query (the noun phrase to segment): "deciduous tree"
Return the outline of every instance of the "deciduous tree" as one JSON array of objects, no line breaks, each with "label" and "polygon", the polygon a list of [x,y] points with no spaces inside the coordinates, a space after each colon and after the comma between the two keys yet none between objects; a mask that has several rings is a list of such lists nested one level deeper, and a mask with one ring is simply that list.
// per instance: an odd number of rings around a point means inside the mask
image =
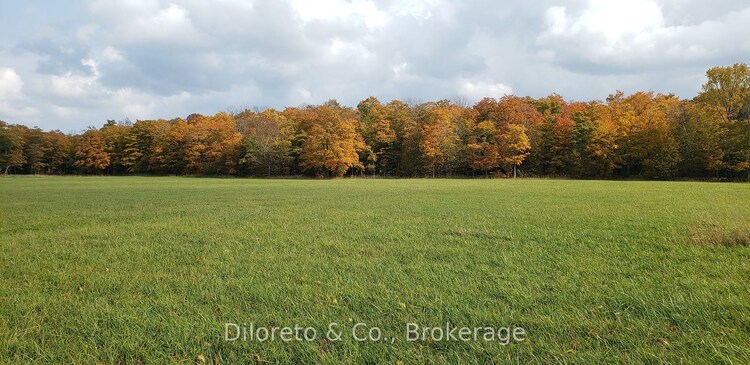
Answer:
[{"label": "deciduous tree", "polygon": [[94,128],[90,128],[83,134],[75,147],[75,159],[74,166],[79,168],[85,172],[100,174],[104,172],[110,163],[110,156],[107,151],[107,147],[104,141],[103,134],[100,130]]}]

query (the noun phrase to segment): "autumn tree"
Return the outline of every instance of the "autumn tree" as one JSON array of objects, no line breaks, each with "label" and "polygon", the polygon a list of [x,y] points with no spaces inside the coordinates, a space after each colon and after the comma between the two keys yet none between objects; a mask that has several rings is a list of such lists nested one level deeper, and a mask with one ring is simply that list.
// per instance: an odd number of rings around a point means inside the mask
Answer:
[{"label": "autumn tree", "polygon": [[196,128],[192,127],[188,122],[180,118],[168,121],[167,129],[158,134],[154,144],[151,165],[158,171],[179,174],[200,174],[203,168],[201,157],[204,147],[199,136],[195,134]]},{"label": "autumn tree", "polygon": [[203,167],[202,174],[216,174],[233,175],[237,173],[237,168],[242,152],[242,135],[237,131],[234,119],[229,113],[221,112],[209,118],[204,118],[194,124],[196,136],[200,139],[198,144],[203,146],[203,150],[201,156]]},{"label": "autumn tree", "polygon": [[635,175],[641,175],[651,178],[668,178],[675,174],[680,159],[678,147],[671,130],[672,121],[676,118],[679,102],[677,98],[672,95],[655,94],[652,92],[638,92],[626,97],[621,93],[609,96],[608,102],[613,119],[618,129],[619,145],[619,151],[625,168],[623,172],[626,176]]},{"label": "autumn tree", "polygon": [[[506,96],[498,100],[486,98],[475,104],[473,108],[477,126],[481,126],[480,131],[495,130],[493,139],[484,138],[484,142],[482,148],[478,150],[475,142],[472,149],[475,157],[477,157],[476,152],[484,150],[485,156],[479,155],[485,166],[492,166],[491,158],[497,150],[498,157],[497,165],[516,176],[518,175],[518,166],[526,163],[528,157],[533,155],[530,151],[537,151],[542,144],[541,132],[544,121],[544,116],[536,107],[531,99],[512,96]],[[530,169],[538,172],[542,163],[538,162],[529,165]],[[477,166],[476,161],[473,166]]]},{"label": "autumn tree", "polygon": [[[495,113],[496,122],[501,133],[505,133],[510,125],[522,125],[524,128],[524,134],[528,140],[530,146],[526,152],[522,153],[524,166],[530,170],[537,173],[542,173],[544,162],[541,156],[537,156],[529,151],[540,151],[542,144],[542,126],[544,122],[544,117],[533,104],[533,100],[529,98],[522,98],[515,96],[506,96],[498,100]],[[514,133],[518,134],[517,127]],[[518,164],[514,167],[517,171]]]},{"label": "autumn tree", "polygon": [[149,165],[153,170],[172,173],[185,174],[200,174],[209,175],[236,174],[242,151],[242,137],[237,130],[232,116],[224,112],[216,114],[212,117],[195,114],[190,115],[186,120],[179,119],[151,122],[137,132],[149,135],[149,144],[141,145],[134,143],[129,144],[128,151],[129,157],[128,162],[141,160],[147,152],[150,156],[148,160]]},{"label": "autumn tree", "polygon": [[473,169],[483,171],[487,177],[489,172],[499,167],[502,161],[501,159],[499,142],[500,138],[495,124],[490,121],[486,120],[479,123],[474,127],[472,135],[472,140],[468,145],[471,158],[470,164]]},{"label": "autumn tree", "polygon": [[345,107],[333,100],[317,106],[288,107],[282,111],[255,109],[207,116],[196,114],[170,120],[141,120],[133,123],[110,120],[100,129],[91,128],[82,134],[72,135],[0,122],[0,167],[4,173],[47,174],[71,172],[101,174],[149,173],[191,175],[252,175],[318,174],[341,176],[349,173],[406,176],[442,175],[504,172],[509,175],[558,175],[574,177],[637,177],[667,179],[678,176],[726,178],[750,177],[750,69],[744,64],[708,69],[707,79],[700,94],[692,100],[681,100],[672,95],[638,92],[628,95],[617,91],[604,101],[570,102],[555,94],[540,98],[506,96],[499,99],[486,98],[469,107],[464,100],[455,103],[445,100],[435,102],[393,101],[383,105],[375,96],[362,100],[355,108]]},{"label": "autumn tree", "polygon": [[36,127],[28,129],[25,135],[24,149],[23,152],[25,157],[25,161],[30,173],[35,174],[46,173],[48,166],[46,159],[48,145],[45,142],[45,133],[40,128]]},{"label": "autumn tree", "polygon": [[306,139],[302,146],[302,151],[300,156],[302,168],[310,169],[339,177],[344,175],[351,168],[364,168],[359,159],[358,150],[364,147],[364,142],[356,130],[356,120],[335,106],[331,105],[324,105],[314,108],[315,121],[306,125]]},{"label": "autumn tree", "polygon": [[126,152],[131,125],[127,122],[118,123],[114,120],[109,120],[101,129],[104,142],[107,149],[107,152],[110,157],[110,162],[108,166],[108,173],[126,173],[128,170],[128,164]]},{"label": "autumn tree", "polygon": [[421,130],[420,147],[426,163],[434,178],[438,170],[450,171],[450,165],[455,157],[457,148],[458,137],[456,131],[456,120],[460,115],[461,111],[459,107],[451,104],[446,101],[427,104]]},{"label": "autumn tree", "polygon": [[27,128],[19,125],[7,125],[7,123],[0,121],[0,162],[6,176],[11,169],[22,166],[26,161],[24,154],[25,135]]},{"label": "autumn tree", "polygon": [[[471,166],[473,160],[471,148],[468,146],[475,140],[474,135],[477,123],[477,113],[473,108],[465,107],[455,104],[460,107],[458,116],[455,120],[455,126],[457,138],[457,147],[455,153],[453,170],[457,173],[462,174],[473,174],[475,169]],[[465,102],[460,100],[460,102]]]},{"label": "autumn tree", "polygon": [[416,177],[421,175],[423,171],[423,157],[420,147],[422,138],[420,121],[426,110],[424,105],[411,106],[404,102],[396,100],[393,100],[386,105],[387,111],[387,118],[391,127],[396,134],[396,139],[393,144],[392,154],[388,157],[389,169],[399,175],[404,176]]},{"label": "autumn tree", "polygon": [[538,99],[531,102],[543,116],[543,122],[538,129],[539,142],[535,149],[537,162],[535,166],[539,174],[564,175],[574,173],[579,170],[579,160],[576,155],[574,130],[575,126],[574,116],[583,113],[587,106],[583,103],[568,103],[559,95],[553,94],[547,97]]},{"label": "autumn tree", "polygon": [[531,148],[531,143],[526,133],[526,127],[521,124],[509,124],[501,135],[500,146],[502,161],[506,164],[511,166],[514,179],[518,175],[517,170],[518,166],[522,164],[526,158],[529,156]]},{"label": "autumn tree", "polygon": [[45,155],[44,158],[47,170],[46,173],[51,174],[64,172],[71,160],[71,145],[70,138],[66,135],[59,131],[55,130],[43,134]]},{"label": "autumn tree", "polygon": [[170,121],[163,120],[143,120],[137,121],[129,128],[125,138],[125,148],[122,153],[122,165],[126,168],[127,172],[136,173],[165,173],[171,167],[170,162],[165,158],[165,154],[171,150],[167,136],[170,129]]},{"label": "autumn tree", "polygon": [[369,97],[359,103],[357,107],[358,113],[357,131],[362,135],[365,146],[361,154],[360,159],[366,166],[371,166],[371,170],[383,174],[389,172],[396,157],[396,152],[398,136],[392,124],[392,118],[389,118],[391,110],[389,106],[382,105],[378,99],[374,97]]},{"label": "autumn tree", "polygon": [[104,140],[103,133],[99,130],[94,128],[90,128],[81,136],[75,148],[75,159],[74,166],[81,169],[85,172],[100,174],[104,172],[109,165],[111,160],[109,153],[107,151],[107,147]]},{"label": "autumn tree", "polygon": [[572,114],[575,123],[573,129],[574,156],[577,160],[577,176],[586,177],[610,177],[615,170],[621,166],[621,160],[619,150],[619,136],[618,129],[608,105],[597,102],[590,102],[584,110]]}]

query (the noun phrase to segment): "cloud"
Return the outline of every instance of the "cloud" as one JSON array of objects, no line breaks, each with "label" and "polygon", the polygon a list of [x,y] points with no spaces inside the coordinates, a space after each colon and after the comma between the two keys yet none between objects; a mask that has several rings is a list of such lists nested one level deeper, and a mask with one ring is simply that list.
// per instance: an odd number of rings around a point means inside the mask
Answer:
[{"label": "cloud", "polygon": [[510,92],[538,97],[557,92],[568,98],[582,100],[602,98],[617,89],[628,91],[651,89],[691,97],[699,90],[706,68],[750,59],[750,7],[738,0],[717,0],[710,3],[698,0],[542,0],[537,2],[477,0],[451,2],[444,0],[324,0],[320,2],[296,0],[91,0],[73,4],[17,2],[3,6],[12,15],[0,36],[0,119],[71,131],[98,124],[107,119],[171,118],[196,112],[210,114],[230,106],[266,106],[280,108],[336,98],[346,106],[372,95],[386,101],[391,99],[434,100],[463,96],[474,101],[486,96],[497,97]]},{"label": "cloud", "polygon": [[[109,19],[112,23],[111,40],[126,44],[137,44],[145,42],[164,44],[171,46],[178,45],[191,45],[207,40],[207,36],[193,24],[190,12],[183,6],[171,3],[165,6],[161,6],[152,1],[137,3],[133,6],[131,2],[111,1],[97,1],[91,5],[92,12],[97,19]],[[113,7],[113,3],[118,5]]]},{"label": "cloud", "polygon": [[0,98],[5,99],[12,99],[16,98],[21,95],[21,91],[23,84],[20,76],[11,68],[4,67],[0,69]]},{"label": "cloud", "polygon": [[0,67],[0,115],[15,115],[23,117],[27,117],[35,115],[38,112],[33,108],[27,105],[24,99],[23,90],[24,83],[20,76],[14,69],[6,67]]},{"label": "cloud", "polygon": [[552,52],[554,60],[577,71],[592,69],[602,72],[625,71],[629,72],[653,68],[672,67],[720,59],[722,55],[738,51],[746,54],[750,49],[744,35],[750,23],[750,7],[725,14],[719,19],[706,20],[693,24],[679,24],[670,22],[664,15],[660,4],[652,0],[611,1],[599,0],[589,0],[586,7],[577,13],[573,13],[563,6],[550,7],[545,11],[546,29],[537,37],[537,44]]},{"label": "cloud", "polygon": [[368,28],[373,28],[382,27],[387,21],[389,17],[386,13],[377,8],[374,2],[370,1],[356,0],[351,1],[337,0],[321,0],[317,1],[297,0],[292,0],[291,4],[296,13],[304,22],[318,21],[347,21],[353,19],[361,22]]},{"label": "cloud", "polygon": [[485,97],[499,98],[506,95],[510,95],[514,92],[511,87],[500,83],[496,83],[489,81],[478,81],[474,82],[466,80],[459,83],[459,95],[467,97],[472,102],[476,102]]}]

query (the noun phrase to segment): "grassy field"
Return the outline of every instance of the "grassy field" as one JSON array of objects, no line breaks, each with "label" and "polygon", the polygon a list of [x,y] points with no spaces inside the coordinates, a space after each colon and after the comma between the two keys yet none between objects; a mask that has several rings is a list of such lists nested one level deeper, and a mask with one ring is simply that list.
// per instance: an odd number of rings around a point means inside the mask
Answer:
[{"label": "grassy field", "polygon": [[[750,363],[750,247],[744,244],[750,228],[750,184],[531,180],[273,180],[131,177],[18,177],[0,180],[0,363],[255,363],[389,363],[393,364],[524,363]],[[440,327],[447,322],[461,326],[520,326],[526,330],[525,340],[504,345],[496,341],[405,341],[406,323]],[[225,322],[273,326],[311,326],[320,330],[316,341],[225,341]],[[359,322],[382,329],[383,337],[396,340],[357,342],[348,333]],[[329,322],[338,322],[343,333],[342,341],[323,341]]]}]

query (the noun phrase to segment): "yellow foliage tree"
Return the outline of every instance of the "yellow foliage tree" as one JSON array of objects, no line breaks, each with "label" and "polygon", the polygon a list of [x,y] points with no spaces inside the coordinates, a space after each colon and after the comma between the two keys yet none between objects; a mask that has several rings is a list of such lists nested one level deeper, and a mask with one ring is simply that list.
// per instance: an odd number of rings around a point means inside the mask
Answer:
[{"label": "yellow foliage tree", "polygon": [[301,161],[301,167],[308,169],[324,170],[338,177],[342,176],[351,168],[364,168],[359,160],[358,149],[364,148],[364,142],[356,130],[356,121],[351,118],[343,118],[341,114],[331,106],[325,105],[316,108],[316,121],[310,124],[307,133],[307,138],[302,146]]}]

